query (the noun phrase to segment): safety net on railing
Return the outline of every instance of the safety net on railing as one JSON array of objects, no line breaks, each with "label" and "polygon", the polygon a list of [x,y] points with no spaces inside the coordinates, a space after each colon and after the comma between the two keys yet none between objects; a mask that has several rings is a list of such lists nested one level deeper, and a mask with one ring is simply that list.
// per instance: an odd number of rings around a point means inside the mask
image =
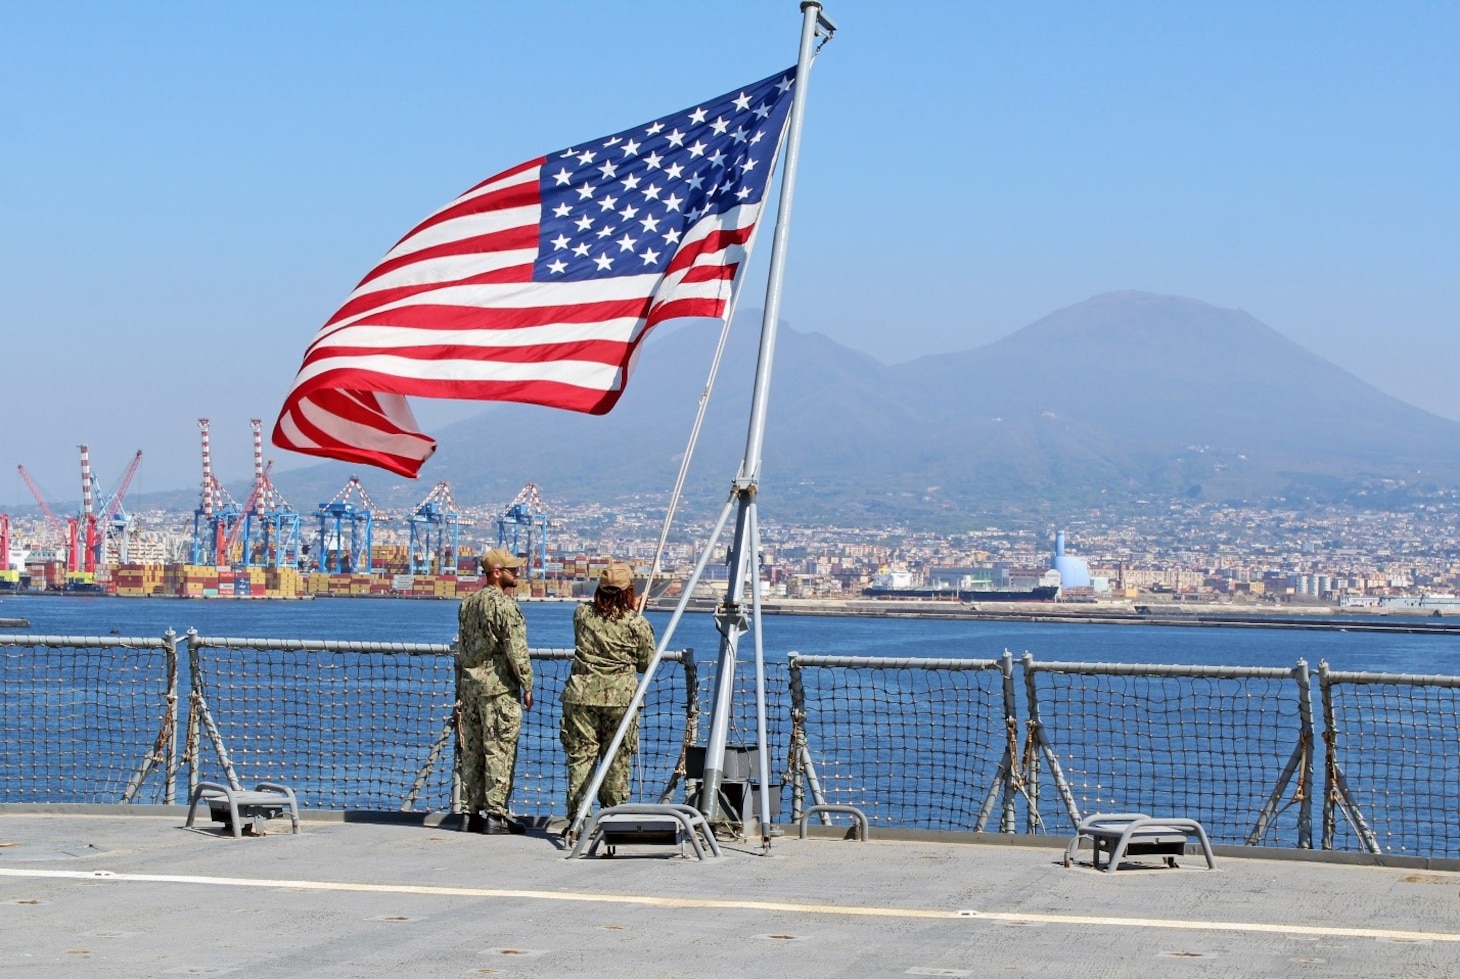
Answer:
[{"label": "safety net on railing", "polygon": [[1003,769],[1009,746],[1007,696],[1008,660],[812,656],[793,653],[790,658],[793,722],[792,776],[798,813],[811,804],[855,805],[873,825],[968,831],[1000,827],[1005,785]]},{"label": "safety net on railing", "polygon": [[455,674],[454,650],[449,645],[199,637],[188,634],[191,689],[187,749],[191,781],[231,781],[249,788],[259,781],[282,783],[294,788],[302,807],[334,809],[444,809],[450,805]]},{"label": "safety net on railing", "polygon": [[[1313,729],[1306,666],[1279,668],[1037,662],[1028,654],[1023,658],[1030,742],[1026,743],[1025,775],[1035,824],[1051,832],[1071,831],[1081,817],[1099,812],[1135,812],[1199,819],[1214,842],[1296,846],[1312,845],[1308,807]],[[1059,809],[1067,819],[1053,819]]]},{"label": "safety net on railing", "polygon": [[1460,857],[1460,677],[1409,675],[1331,671],[1321,662],[1319,676],[1327,743],[1324,784],[1323,843],[1324,849],[1358,849],[1372,852]]},{"label": "safety net on railing", "polygon": [[[445,810],[453,806],[453,773],[457,746],[455,729],[456,669],[453,647],[449,645],[188,637],[194,694],[189,757],[199,761],[193,780],[284,783],[295,789],[302,806],[311,808]],[[563,815],[566,805],[565,763],[559,742],[560,696],[571,667],[571,649],[531,649],[535,680],[534,709],[524,711],[512,803],[513,811],[528,816]],[[634,763],[634,799],[657,802],[680,762],[686,719],[685,662],[693,663],[689,652],[670,651],[657,670],[641,715],[640,748]]]},{"label": "safety net on railing", "polygon": [[[1317,756],[1307,667],[1265,668],[979,660],[791,655],[790,665],[767,663],[767,725],[773,784],[784,782],[793,817],[815,802],[857,805],[878,825],[930,829],[1014,829],[1065,834],[1082,815],[1109,809],[1198,818],[1216,841],[1441,856],[1460,856],[1460,677],[1321,672],[1324,756]],[[451,646],[191,637],[189,674],[179,676],[172,634],[160,638],[0,636],[0,803],[185,802],[187,785],[175,779],[185,731],[191,736],[189,781],[282,782],[296,787],[302,804],[313,808],[447,810],[453,805],[455,662]],[[716,668],[672,650],[649,686],[635,766],[634,800],[678,799],[708,730]],[[572,652],[533,650],[537,708],[525,713],[513,809],[531,816],[565,815],[564,761],[558,738],[559,704]],[[757,742],[753,664],[742,664],[735,675],[727,742],[738,753],[739,779],[759,780],[747,751]],[[188,726],[177,732],[180,683],[190,702]],[[1321,837],[1311,829],[1315,800],[1325,821]],[[1312,787],[1320,763],[1325,784]]]},{"label": "safety net on railing", "polygon": [[62,803],[172,802],[177,683],[176,647],[171,632],[159,638],[83,637],[11,635],[0,637],[0,803]]},{"label": "safety net on railing", "polygon": [[[534,709],[524,712],[511,805],[514,812],[529,816],[567,816],[566,757],[560,741],[561,695],[571,671],[573,649],[533,649]],[[631,801],[657,803],[679,780],[675,774],[680,764],[686,727],[694,716],[686,689],[694,688],[694,655],[688,650],[667,650],[655,672],[641,709],[637,751],[631,763]]]}]

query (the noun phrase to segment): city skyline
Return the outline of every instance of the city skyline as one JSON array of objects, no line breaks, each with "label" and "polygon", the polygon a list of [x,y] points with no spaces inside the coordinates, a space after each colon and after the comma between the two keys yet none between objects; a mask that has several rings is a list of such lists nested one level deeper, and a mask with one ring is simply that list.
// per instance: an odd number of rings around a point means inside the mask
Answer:
[{"label": "city skyline", "polygon": [[[1460,88],[1453,50],[1460,35],[1460,10],[1439,5],[1101,5],[928,4],[915,16],[857,0],[827,5],[842,30],[814,70],[784,310],[787,321],[888,362],[980,346],[1093,294],[1134,287],[1244,309],[1300,344],[1418,407],[1460,419],[1460,398],[1445,369],[1460,353],[1460,298],[1452,284],[1460,253],[1460,192],[1448,170],[1457,137],[1447,119]],[[0,74],[12,94],[0,140],[1,283],[7,294],[9,388],[33,408],[0,439],[0,461],[25,464],[58,500],[76,496],[75,444],[89,443],[101,482],[110,482],[139,447],[147,454],[134,494],[196,484],[196,417],[213,417],[220,465],[228,479],[247,474],[249,417],[271,424],[306,342],[352,284],[415,220],[464,187],[527,156],[671,109],[781,68],[794,59],[795,3],[742,4],[732,25],[712,9],[651,2],[624,9],[590,5],[406,8],[367,4],[341,10],[267,5],[244,11],[162,4],[6,8]],[[428,426],[475,412],[479,404],[419,404]],[[25,506],[30,498],[16,477],[0,481],[0,506]],[[754,305],[764,245],[747,286]],[[282,471],[307,461],[271,451]]]}]

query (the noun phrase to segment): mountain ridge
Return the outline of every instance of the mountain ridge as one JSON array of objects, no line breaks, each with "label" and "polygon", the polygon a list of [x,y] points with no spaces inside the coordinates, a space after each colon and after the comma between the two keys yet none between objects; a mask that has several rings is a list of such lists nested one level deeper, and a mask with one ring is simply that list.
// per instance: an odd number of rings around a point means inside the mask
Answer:
[{"label": "mountain ridge", "polygon": [[[1346,499],[1374,490],[1460,484],[1460,424],[1407,404],[1327,361],[1245,313],[1182,297],[1124,291],[1103,294],[1054,312],[1001,339],[970,349],[888,365],[818,333],[782,328],[771,389],[761,495],[788,519],[875,522],[903,519],[931,521],[987,512],[1117,504],[1139,498],[1270,499]],[[562,503],[608,502],[642,494],[668,496],[719,331],[713,325],[689,324],[650,337],[617,409],[606,416],[587,416],[524,405],[498,404],[436,433],[441,447],[414,484],[361,471],[373,497],[398,508],[423,498],[434,481],[446,479],[462,504],[506,501],[528,480]],[[687,495],[719,506],[743,452],[758,331],[735,323],[689,479]],[[357,467],[327,463],[277,474],[278,484],[302,511],[331,496]]]}]

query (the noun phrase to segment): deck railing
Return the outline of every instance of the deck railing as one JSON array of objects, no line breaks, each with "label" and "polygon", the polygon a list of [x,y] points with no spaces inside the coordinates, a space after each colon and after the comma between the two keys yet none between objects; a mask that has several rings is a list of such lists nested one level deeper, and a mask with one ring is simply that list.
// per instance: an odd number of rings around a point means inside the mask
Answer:
[{"label": "deck railing", "polygon": [[[1038,661],[1006,653],[998,659],[823,656],[796,654],[767,668],[773,793],[793,820],[811,805],[856,805],[876,827],[1067,834],[1089,812],[1116,809],[1199,819],[1217,842],[1460,857],[1460,677],[1317,671],[1317,704],[1308,667],[1262,668]],[[454,811],[459,808],[455,736],[457,668],[451,645],[229,638],[186,635],[188,669],[180,671],[178,641],[171,631],[157,638],[0,635],[0,803],[177,803],[199,780],[291,783],[307,808]],[[670,652],[647,697],[634,778],[636,801],[666,801],[693,775],[700,714],[709,696],[691,650]],[[564,766],[558,742],[559,699],[573,653],[565,649],[534,649],[535,709],[525,713],[513,805],[524,816],[564,816]],[[753,701],[748,682],[741,682],[731,722],[731,745],[754,741]]]}]

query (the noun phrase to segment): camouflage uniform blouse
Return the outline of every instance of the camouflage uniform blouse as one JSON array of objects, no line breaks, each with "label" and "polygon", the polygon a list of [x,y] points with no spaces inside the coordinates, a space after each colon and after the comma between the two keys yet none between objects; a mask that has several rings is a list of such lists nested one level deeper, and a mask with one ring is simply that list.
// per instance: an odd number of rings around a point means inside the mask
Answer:
[{"label": "camouflage uniform blouse", "polygon": [[562,703],[592,706],[624,707],[629,704],[638,685],[638,674],[647,669],[655,648],[653,631],[648,621],[637,612],[627,611],[619,619],[606,619],[598,615],[590,603],[580,604],[574,613],[575,653],[571,675],[562,694]]},{"label": "camouflage uniform blouse", "polygon": [[487,585],[461,602],[459,613],[459,637],[458,656],[464,675],[480,684],[484,697],[509,695],[518,700],[533,689],[533,675],[527,645],[525,622],[518,604],[499,588]]}]

